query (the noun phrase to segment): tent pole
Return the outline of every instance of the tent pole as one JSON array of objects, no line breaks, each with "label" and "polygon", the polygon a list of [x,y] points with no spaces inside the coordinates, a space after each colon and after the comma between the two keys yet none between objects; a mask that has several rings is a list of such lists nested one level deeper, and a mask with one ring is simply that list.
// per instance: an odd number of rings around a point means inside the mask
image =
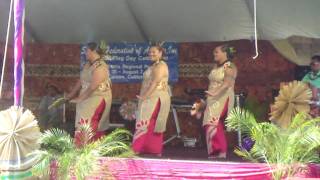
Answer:
[{"label": "tent pole", "polygon": [[1,76],[0,89],[0,98],[2,98],[2,93],[3,85],[5,70],[6,61],[7,53],[8,44],[10,32],[10,28],[12,16],[12,12],[13,0],[11,0],[10,4],[9,17],[7,27],[6,41],[5,46],[3,59],[2,66]]}]

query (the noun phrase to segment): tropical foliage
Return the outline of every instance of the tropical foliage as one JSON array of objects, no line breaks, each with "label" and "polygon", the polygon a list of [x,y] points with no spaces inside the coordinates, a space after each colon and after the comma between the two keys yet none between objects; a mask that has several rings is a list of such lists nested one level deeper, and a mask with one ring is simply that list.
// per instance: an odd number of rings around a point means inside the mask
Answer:
[{"label": "tropical foliage", "polygon": [[319,154],[320,140],[320,126],[319,128],[320,118],[313,119],[309,119],[309,116],[305,114],[298,114],[292,119],[291,123],[287,129],[283,129],[276,125],[268,122],[257,123],[257,121],[252,113],[243,109],[235,108],[229,115],[226,121],[226,125],[229,130],[237,131],[239,127],[244,135],[249,136],[255,142],[251,150],[248,150],[240,148],[235,149],[235,153],[240,156],[253,162],[264,162],[269,164],[273,169],[273,173],[274,179],[280,179],[284,177],[289,177],[299,172],[303,169],[303,164],[320,162]]},{"label": "tropical foliage", "polygon": [[58,179],[70,179],[72,175],[79,179],[84,179],[90,172],[99,169],[97,161],[100,156],[121,157],[129,157],[134,155],[129,146],[131,135],[127,130],[118,129],[107,135],[95,141],[92,140],[94,134],[89,124],[87,123],[82,123],[80,130],[76,132],[74,140],[69,134],[62,130],[58,129],[52,129],[44,132],[38,143],[41,145],[41,149],[33,152],[32,154],[37,156],[39,161],[32,169],[33,175],[44,176],[49,175],[51,169],[54,168],[57,170],[57,175]]}]

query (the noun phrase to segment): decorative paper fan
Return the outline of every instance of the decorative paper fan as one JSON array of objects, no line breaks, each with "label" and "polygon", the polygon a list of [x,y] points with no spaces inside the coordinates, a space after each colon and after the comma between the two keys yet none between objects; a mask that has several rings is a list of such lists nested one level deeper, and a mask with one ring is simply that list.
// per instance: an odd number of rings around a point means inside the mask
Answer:
[{"label": "decorative paper fan", "polygon": [[271,115],[270,120],[277,124],[281,127],[283,128],[287,128],[291,121],[294,116],[298,113],[309,113],[310,109],[309,102],[311,100],[312,94],[310,89],[305,83],[298,81],[294,81],[287,84],[289,85],[284,85],[280,90],[278,95],[275,100],[275,104],[272,105],[272,110],[270,114]]},{"label": "decorative paper fan", "polygon": [[35,162],[35,157],[28,156],[29,153],[38,148],[37,140],[39,139],[41,134],[36,120],[34,119],[34,115],[29,110],[25,110],[21,107],[12,106],[8,109],[0,112],[0,118],[1,122],[0,131],[0,170],[22,170],[30,168]]},{"label": "decorative paper fan", "polygon": [[62,97],[63,98],[59,98],[52,103],[48,108],[49,111],[50,109],[58,107],[67,102],[68,100]]},{"label": "decorative paper fan", "polygon": [[130,121],[132,121],[136,119],[137,103],[132,101],[127,101],[129,102],[125,102],[120,106],[119,111],[120,114],[123,119]]}]

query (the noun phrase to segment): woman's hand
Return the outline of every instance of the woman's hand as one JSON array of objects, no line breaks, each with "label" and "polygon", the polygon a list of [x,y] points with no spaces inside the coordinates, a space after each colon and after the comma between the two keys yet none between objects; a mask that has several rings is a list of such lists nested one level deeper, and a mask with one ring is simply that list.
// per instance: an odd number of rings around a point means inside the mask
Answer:
[{"label": "woman's hand", "polygon": [[79,92],[81,88],[81,83],[79,78],[76,83],[73,87],[71,91],[69,93],[65,92],[64,94],[65,94],[64,98],[67,100],[70,100],[76,97]]},{"label": "woman's hand", "polygon": [[210,123],[213,127],[217,128],[217,127],[219,123],[219,119],[213,118],[212,119],[210,122]]},{"label": "woman's hand", "polygon": [[200,119],[202,116],[202,112],[199,111],[194,108],[193,107],[190,111],[190,115],[193,116],[197,117],[196,118],[196,119]]},{"label": "woman's hand", "polygon": [[210,91],[205,91],[206,94],[210,96],[216,96],[216,93],[214,93]]},{"label": "woman's hand", "polygon": [[78,98],[75,98],[68,101],[71,103],[75,103],[76,104],[82,101],[77,97]]},{"label": "woman's hand", "polygon": [[219,123],[219,122],[218,118],[217,120],[214,120],[213,123],[214,126],[217,127]]},{"label": "woman's hand", "polygon": [[138,95],[135,96],[139,99],[137,100],[139,100],[143,101],[147,99],[146,97]]},{"label": "woman's hand", "polygon": [[66,93],[65,91],[64,96],[64,98],[68,101],[70,101],[72,96],[70,93]]}]

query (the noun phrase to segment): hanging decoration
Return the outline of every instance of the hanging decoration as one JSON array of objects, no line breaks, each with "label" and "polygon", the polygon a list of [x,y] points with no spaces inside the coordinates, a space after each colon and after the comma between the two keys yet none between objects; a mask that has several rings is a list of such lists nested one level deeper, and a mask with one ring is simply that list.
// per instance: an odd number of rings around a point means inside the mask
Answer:
[{"label": "hanging decoration", "polygon": [[256,5],[256,0],[254,0],[254,25],[255,41],[255,56],[252,58],[255,59],[259,56],[258,46],[258,42],[257,27],[257,20]]}]

